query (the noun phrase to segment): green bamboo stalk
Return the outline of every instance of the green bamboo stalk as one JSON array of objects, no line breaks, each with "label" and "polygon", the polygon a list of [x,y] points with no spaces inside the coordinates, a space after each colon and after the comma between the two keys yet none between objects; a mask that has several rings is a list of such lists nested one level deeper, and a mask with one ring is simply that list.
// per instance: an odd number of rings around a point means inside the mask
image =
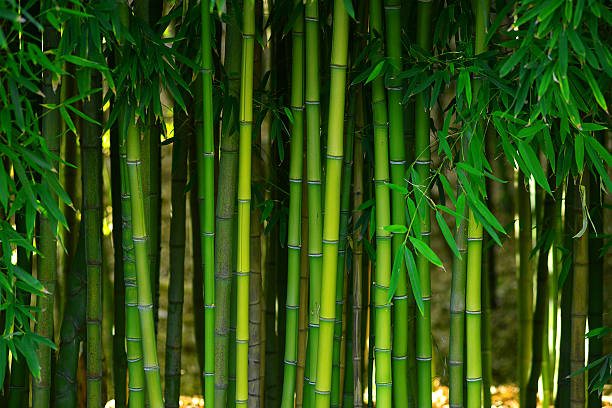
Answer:
[{"label": "green bamboo stalk", "polygon": [[362,373],[363,357],[362,329],[365,325],[362,321],[363,308],[362,304],[363,266],[363,245],[360,239],[360,234],[357,225],[363,211],[359,209],[363,201],[363,160],[362,142],[363,122],[362,91],[360,86],[355,96],[356,103],[355,114],[354,154],[353,193],[353,211],[352,230],[353,248],[352,271],[353,275],[352,284],[352,330],[353,350],[352,355],[353,377],[353,404],[355,408],[363,407]]},{"label": "green bamboo stalk", "polygon": [[[571,263],[569,271],[561,289],[560,316],[561,326],[559,348],[559,358],[557,378],[557,392],[555,400],[555,407],[560,408],[569,408],[570,404],[570,384],[569,375],[571,374],[570,359],[570,355],[572,324],[571,317],[574,267],[571,257],[563,261]],[[580,204],[576,202],[576,186],[572,177],[567,177],[566,184],[564,215],[564,248],[571,248],[575,225],[575,219],[576,211],[574,207]]]},{"label": "green bamboo stalk", "polygon": [[[588,310],[589,266],[589,245],[588,230],[578,237],[574,237],[573,244],[573,263],[574,267],[572,291],[571,322],[570,373],[576,373],[585,366],[585,342],[584,337],[586,329],[586,322]],[[570,401],[569,406],[573,408],[586,407],[585,372],[571,376],[570,381]],[[587,205],[589,178],[588,170],[583,172],[579,189],[580,199],[576,198],[575,231],[579,231],[584,221],[585,213],[580,214],[582,207]]]},{"label": "green bamboo stalk", "polygon": [[206,406],[214,407],[215,338],[214,333],[215,327],[215,283],[214,242],[215,220],[214,209],[215,187],[214,183],[215,169],[213,118],[212,81],[213,71],[210,11],[208,7],[201,7],[201,37],[202,67],[201,73],[202,81],[202,108],[203,130],[202,134],[196,134],[198,194],[200,213],[200,227],[202,235],[202,250],[204,294],[204,397]]},{"label": "green bamboo stalk", "polygon": [[174,120],[174,138],[172,154],[171,214],[169,243],[170,253],[170,279],[168,291],[168,311],[165,362],[165,408],[178,408],[180,393],[182,329],[182,318],[184,298],[184,281],[186,224],[186,196],[185,189],[187,177],[187,162],[189,135],[189,124],[185,113],[175,103]]},{"label": "green bamboo stalk", "polygon": [[[125,289],[123,261],[123,255],[121,250],[114,250],[113,291],[113,348],[112,352],[113,360],[113,386],[115,403],[117,408],[125,408],[127,401],[126,389],[127,381],[127,361],[125,345],[125,332],[126,328],[125,313]],[[121,136],[119,126],[115,125],[111,131],[110,147],[111,163],[111,173],[112,219],[113,225],[112,236],[114,248],[121,249],[123,233],[122,229],[121,182],[121,163],[120,152]]]},{"label": "green bamboo stalk", "polygon": [[249,333],[249,288],[250,252],[249,241],[251,186],[251,162],[253,86],[253,64],[255,24],[254,2],[246,1],[243,6],[242,26],[242,52],[240,106],[239,170],[238,175],[238,214],[237,279],[236,306],[237,310],[236,327],[236,407],[248,407],[248,355]]},{"label": "green bamboo stalk", "polygon": [[133,122],[126,123],[121,117],[119,126],[123,135],[120,147],[121,167],[121,194],[122,216],[122,248],[124,271],[126,326],[126,346],[129,378],[128,383],[128,408],[142,408],[145,403],[145,384],[142,337],[138,307],[138,295],[134,244],[132,230],[132,209],[127,159],[127,140],[128,134],[138,132]]},{"label": "green bamboo stalk", "polygon": [[519,233],[518,237],[519,241],[519,265],[518,288],[517,298],[519,318],[518,359],[518,381],[520,389],[520,398],[521,406],[525,406],[526,402],[526,390],[531,359],[532,329],[533,279],[531,261],[530,257],[532,249],[532,221],[529,187],[528,182],[521,173],[519,173],[517,186],[518,192],[518,199]]},{"label": "green bamboo stalk", "polygon": [[[301,224],[301,239],[302,247],[301,249],[299,293],[298,336],[297,364],[296,375],[295,398],[295,407],[300,408],[303,406],[304,391],[304,374],[306,362],[306,354],[308,335],[308,293],[309,289],[308,250],[308,223],[309,225],[307,199],[307,188],[302,188]],[[302,175],[307,173],[306,153],[304,150],[303,155],[303,168]],[[306,136],[304,133],[304,142]]]},{"label": "green bamboo stalk", "polygon": [[323,228],[323,248],[321,282],[321,301],[319,317],[319,337],[318,342],[315,393],[315,407],[320,408],[330,407],[333,335],[335,316],[335,296],[338,252],[340,204],[340,191],[343,151],[343,129],[345,102],[346,72],[348,55],[348,14],[342,0],[335,0],[333,10],[333,23],[332,44],[330,68],[331,72],[326,169],[325,192],[325,216]]},{"label": "green bamboo stalk", "polygon": [[143,360],[148,401],[150,408],[161,408],[163,404],[160,374],[157,356],[153,308],[153,301],[149,265],[147,257],[148,251],[148,240],[142,184],[140,147],[138,130],[130,117],[127,138],[127,163],[129,179],[129,186],[131,195],[132,231],[134,247],[138,300],[138,306],[142,336]]},{"label": "green bamboo stalk", "polygon": [[[482,298],[482,269],[483,225],[477,221],[471,209],[468,209],[469,214],[467,244],[466,298],[466,383],[466,408],[476,408],[481,406],[483,375],[481,338],[482,334]],[[487,50],[485,38],[489,21],[489,0],[476,0],[473,5],[475,16],[475,54],[479,55]],[[474,94],[478,95],[481,84],[480,80],[476,80],[474,86]],[[480,122],[481,130],[486,137],[486,126]]]},{"label": "green bamboo stalk", "polygon": [[[343,396],[341,390],[343,383],[342,365],[343,355],[342,345],[344,336],[342,328],[345,320],[343,315],[346,284],[344,277],[346,272],[346,251],[348,235],[348,222],[350,210],[353,155],[354,125],[354,116],[355,102],[354,97],[349,97],[347,112],[345,116],[345,144],[346,154],[344,154],[341,184],[340,220],[339,235],[339,244],[336,282],[336,306],[335,310],[336,318],[334,326],[334,337],[332,363],[332,374],[331,405],[338,408],[341,404]],[[349,94],[354,96],[354,91]]]},{"label": "green bamboo stalk", "polygon": [[189,111],[188,117],[194,117],[194,130],[192,139],[190,142],[190,177],[193,182],[190,207],[192,216],[193,258],[194,272],[192,280],[194,323],[194,331],[202,395],[204,391],[204,334],[205,330],[204,325],[204,298],[203,273],[197,273],[202,271],[202,248],[201,215],[198,193],[197,161],[198,157],[196,145],[197,135],[202,135],[202,128],[203,124],[202,117],[203,112],[202,105],[202,90],[201,75],[198,75],[193,83],[194,105],[193,109]]},{"label": "green bamboo stalk", "polygon": [[[292,67],[291,90],[291,107],[293,118],[291,130],[291,149],[289,179],[290,187],[288,233],[287,243],[288,251],[287,286],[286,313],[286,328],[283,385],[281,407],[286,408],[294,408],[294,398],[298,357],[298,342],[299,338],[298,325],[300,308],[300,282],[302,235],[301,231],[303,167],[304,117],[304,15],[303,10],[298,16],[292,30]],[[295,4],[300,7],[299,0]]]},{"label": "green bamboo stalk", "polygon": [[305,7],[305,23],[306,81],[305,88],[307,155],[308,221],[308,248],[310,279],[309,284],[309,322],[307,354],[304,382],[304,407],[309,408],[313,407],[315,396],[314,392],[317,375],[320,300],[321,296],[322,250],[322,200],[320,142],[319,48],[319,11],[318,0],[307,0]]},{"label": "green bamboo stalk", "polygon": [[450,335],[449,358],[449,404],[454,407],[462,407],[464,399],[464,369],[465,317],[467,250],[467,226],[468,222],[467,213],[465,209],[462,219],[457,227],[455,235],[458,251],[462,258],[453,257],[453,263],[451,287],[450,308]]},{"label": "green bamboo stalk", "polygon": [[[391,234],[387,229],[390,224],[390,193],[387,184],[389,180],[389,158],[388,135],[387,106],[384,85],[384,77],[380,76],[372,80],[372,105],[374,136],[374,167],[376,235],[376,259],[375,280],[373,284],[373,294],[375,313],[375,334],[374,355],[376,368],[375,381],[377,398],[376,403],[377,407],[391,407],[392,402],[391,357],[391,306],[387,299],[390,284],[392,257]],[[370,32],[373,41],[375,35],[383,37],[383,20],[381,0],[370,0]],[[377,64],[382,58],[382,49],[380,48],[372,60],[372,64]]]},{"label": "green bamboo stalk", "polygon": [[[402,80],[395,78],[402,70],[402,43],[398,40],[401,36],[401,0],[384,0],[386,25],[385,48],[386,54],[394,63],[387,88],[389,119],[389,150],[391,182],[397,185],[404,185],[405,166],[406,160],[404,134]],[[408,311],[408,297],[405,265],[401,262],[397,286],[393,299],[394,310],[393,317],[393,342],[392,363],[394,383],[393,392],[394,406],[409,406],[409,400],[413,400],[413,392],[408,381],[408,367],[407,363],[408,345],[407,339],[409,318]],[[393,225],[406,225],[406,220],[404,198],[402,193],[398,191],[391,191],[391,220]],[[396,253],[401,247],[403,239],[402,234],[393,234],[392,239],[392,253]]]},{"label": "green bamboo stalk", "polygon": [[[238,168],[238,135],[237,112],[233,108],[228,112],[223,112],[223,120],[229,122],[226,133],[222,135],[220,143],[220,157],[218,183],[218,191],[216,211],[215,274],[215,291],[217,308],[215,312],[215,407],[220,408],[226,408],[228,399],[229,343],[229,327],[232,285],[232,269],[234,254],[234,227],[235,223],[234,212],[236,208],[236,179]],[[231,24],[227,24],[226,43],[225,70],[228,77],[230,95],[234,98],[238,98],[240,83],[240,31],[234,16]]]},{"label": "green bamboo stalk", "polygon": [[[102,171],[101,128],[87,120],[83,125],[83,131],[80,142],[82,157],[81,163],[87,163],[87,167],[82,173],[83,197],[83,217],[85,237],[85,248],[87,268],[87,405],[93,407],[102,406],[102,334],[101,330],[102,314],[102,181]],[[101,117],[102,97],[101,93],[97,93],[84,103],[84,113],[89,117],[99,121]],[[100,87],[101,79],[100,74],[92,73],[92,88]]]},{"label": "green bamboo stalk", "polygon": [[[40,215],[39,230],[39,237],[37,241],[37,247],[40,253],[37,259],[37,269],[38,279],[46,290],[46,295],[36,297],[36,305],[39,310],[36,315],[35,333],[54,342],[54,302],[56,283],[57,257],[57,221]],[[32,386],[32,401],[33,407],[46,407],[50,402],[51,381],[52,377],[52,360],[51,347],[40,344],[36,352],[40,368],[40,377],[34,380]],[[42,119],[42,134],[48,150],[54,155],[59,155],[60,141],[60,114],[58,109],[48,110],[44,108]],[[43,104],[59,104],[59,89],[55,90],[52,83],[53,75],[49,70],[43,70]],[[48,23],[44,25],[43,40],[43,50],[53,50],[57,47],[59,40],[59,32]],[[50,8],[51,4],[44,2],[41,7],[44,10]],[[57,196],[51,193],[53,202],[57,203]],[[57,169],[57,162],[53,161],[52,165]]]},{"label": "green bamboo stalk", "polygon": [[[431,396],[432,388],[431,381],[432,375],[431,360],[432,356],[431,333],[431,320],[430,307],[431,299],[430,266],[429,261],[423,256],[417,253],[417,267],[421,284],[421,291],[423,298],[423,313],[416,313],[416,360],[418,393],[417,394],[417,407],[431,406]],[[415,102],[415,117],[414,121],[415,133],[415,167],[418,177],[415,189],[415,199],[419,208],[421,239],[429,246],[430,222],[430,211],[428,202],[429,192],[428,181],[431,162],[429,120],[429,110],[424,104],[422,94],[417,94]],[[432,0],[418,2],[417,9],[417,31],[416,42],[422,49],[429,51],[431,47],[431,26]]]},{"label": "green bamboo stalk", "polygon": [[[550,246],[545,243],[540,248],[538,255],[537,270],[537,284],[536,301],[533,319],[532,358],[530,377],[527,384],[526,397],[526,401],[527,407],[536,407],[537,403],[538,384],[540,376],[542,377],[542,386],[544,391],[550,388],[547,383],[551,379],[548,375],[548,364],[549,360],[545,352],[548,350],[548,334],[549,330],[548,319],[549,288],[548,287],[549,283],[548,258]],[[547,239],[546,232],[550,231],[553,227],[554,202],[552,195],[547,194],[544,199],[543,211],[538,211],[538,240]]]}]

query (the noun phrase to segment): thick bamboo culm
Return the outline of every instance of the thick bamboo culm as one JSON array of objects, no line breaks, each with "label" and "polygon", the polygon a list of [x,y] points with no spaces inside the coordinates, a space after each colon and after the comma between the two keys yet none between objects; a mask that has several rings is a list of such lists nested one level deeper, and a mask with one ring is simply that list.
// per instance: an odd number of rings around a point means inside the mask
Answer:
[{"label": "thick bamboo culm", "polygon": [[251,201],[251,141],[253,122],[253,62],[255,35],[255,17],[254,2],[246,1],[243,5],[242,26],[242,53],[240,99],[240,126],[239,149],[238,193],[237,246],[236,293],[236,349],[235,353],[236,375],[236,392],[235,399],[237,407],[248,407],[248,363],[249,329],[249,281],[250,259],[250,244],[249,240]]},{"label": "thick bamboo culm", "polygon": [[292,52],[291,109],[293,117],[293,123],[291,129],[291,147],[289,180],[290,186],[289,216],[287,244],[288,252],[287,283],[286,316],[286,329],[283,385],[281,407],[286,408],[292,408],[295,403],[294,399],[296,382],[296,372],[298,360],[298,326],[300,307],[300,287],[302,236],[301,230],[303,174],[304,110],[304,66],[304,16],[302,11],[298,16],[292,31]]},{"label": "thick bamboo culm", "polygon": [[333,337],[335,316],[335,298],[339,235],[340,201],[340,191],[343,153],[343,138],[345,99],[346,76],[348,53],[348,35],[349,17],[342,0],[335,0],[333,8],[333,29],[330,67],[331,71],[326,170],[325,193],[325,216],[323,228],[323,240],[321,284],[321,297],[319,323],[319,332],[315,392],[315,408],[325,408],[330,406]]}]

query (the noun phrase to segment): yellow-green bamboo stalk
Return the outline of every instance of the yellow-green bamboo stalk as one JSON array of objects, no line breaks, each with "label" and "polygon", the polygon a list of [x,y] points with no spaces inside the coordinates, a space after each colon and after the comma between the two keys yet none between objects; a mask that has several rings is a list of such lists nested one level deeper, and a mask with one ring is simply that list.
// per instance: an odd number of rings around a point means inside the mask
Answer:
[{"label": "yellow-green bamboo stalk", "polygon": [[[300,298],[300,283],[302,238],[301,234],[302,192],[303,150],[304,128],[304,94],[303,90],[304,78],[304,15],[302,11],[298,16],[292,31],[292,67],[291,90],[291,107],[293,118],[291,133],[291,149],[289,181],[290,185],[289,219],[288,228],[288,259],[286,313],[286,328],[284,370],[284,376],[281,408],[293,408],[298,354],[298,329]],[[295,3],[300,6],[299,0]]]},{"label": "yellow-green bamboo stalk", "polygon": [[339,232],[340,200],[340,191],[343,151],[343,129],[345,102],[346,75],[348,52],[348,15],[343,0],[335,0],[333,10],[331,64],[330,93],[325,190],[325,216],[323,230],[323,263],[321,281],[321,303],[319,319],[320,323],[315,392],[315,408],[328,408],[330,404],[333,334],[335,317],[335,297]]},{"label": "yellow-green bamboo stalk", "polygon": [[236,394],[235,399],[237,407],[248,407],[248,355],[249,333],[249,288],[250,248],[249,243],[251,188],[251,155],[253,108],[253,62],[255,34],[255,18],[254,1],[245,1],[243,5],[242,28],[242,57],[240,103],[240,130],[239,153],[238,192],[238,208],[237,269],[237,309],[236,332]]}]

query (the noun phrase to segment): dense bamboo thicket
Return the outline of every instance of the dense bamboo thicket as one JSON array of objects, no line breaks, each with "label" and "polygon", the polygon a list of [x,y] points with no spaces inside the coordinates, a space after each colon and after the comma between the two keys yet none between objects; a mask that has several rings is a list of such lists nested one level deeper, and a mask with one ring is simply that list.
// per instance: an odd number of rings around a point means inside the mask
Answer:
[{"label": "dense bamboo thicket", "polygon": [[[179,408],[184,394],[199,394],[204,407],[384,407],[491,407],[497,385],[515,383],[520,407],[603,407],[612,374],[611,174],[612,6],[607,0],[295,0],[127,1],[33,0],[0,2],[0,396],[0,407]],[[440,401],[438,387],[448,387],[448,400]]]}]

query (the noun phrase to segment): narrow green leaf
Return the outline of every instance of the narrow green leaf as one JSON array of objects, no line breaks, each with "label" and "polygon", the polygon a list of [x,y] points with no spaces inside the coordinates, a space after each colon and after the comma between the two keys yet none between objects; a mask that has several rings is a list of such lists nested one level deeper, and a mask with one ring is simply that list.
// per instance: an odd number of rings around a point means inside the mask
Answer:
[{"label": "narrow green leaf", "polygon": [[422,316],[424,313],[424,304],[422,295],[420,278],[418,272],[413,254],[406,246],[407,245],[402,245],[403,250],[404,254],[404,258],[407,270],[411,285],[414,298],[417,306]]},{"label": "narrow green leaf", "polygon": [[404,254],[401,248],[398,249],[395,255],[391,273],[389,289],[388,294],[387,303],[389,303],[393,297],[397,289],[398,282],[401,269],[401,265],[403,261]]},{"label": "narrow green leaf", "polygon": [[428,245],[420,239],[409,236],[410,241],[418,252],[422,254],[425,258],[435,265],[443,268],[443,264],[438,257]]},{"label": "narrow green leaf", "polygon": [[461,260],[462,258],[453,235],[449,228],[440,212],[436,212],[436,217],[438,224],[445,239],[450,248],[458,259]]}]

